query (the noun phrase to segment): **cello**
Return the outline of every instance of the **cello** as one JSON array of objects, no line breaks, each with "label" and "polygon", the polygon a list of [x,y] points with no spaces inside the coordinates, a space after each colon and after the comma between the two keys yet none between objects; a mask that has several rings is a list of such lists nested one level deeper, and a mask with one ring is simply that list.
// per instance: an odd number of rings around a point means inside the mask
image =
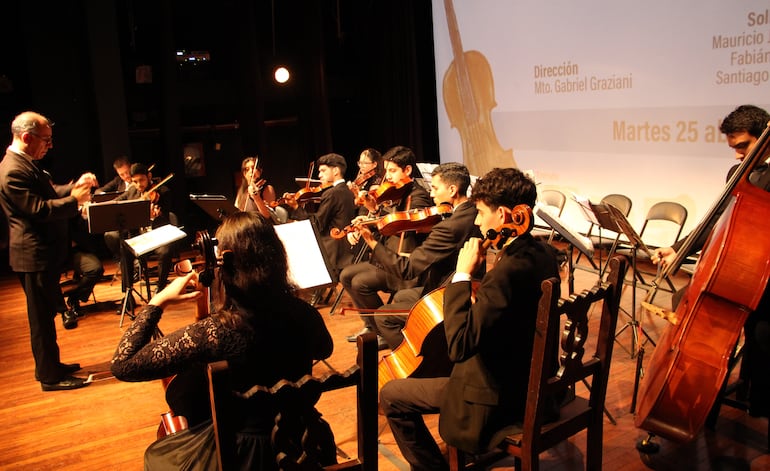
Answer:
[{"label": "cello", "polygon": [[[208,317],[211,311],[211,296],[209,288],[213,282],[215,269],[218,263],[215,254],[216,239],[212,239],[207,231],[198,231],[196,235],[196,242],[192,245],[199,250],[204,260],[204,267],[198,274],[198,286],[195,288],[203,293],[196,300],[196,309],[195,322]],[[161,420],[156,435],[158,439],[189,428],[189,424],[184,416],[176,415],[172,409],[161,415]],[[166,396],[172,395],[175,388],[185,389],[185,385],[174,382],[175,376],[170,376],[161,380]],[[186,259],[175,266],[177,273],[182,276],[192,271],[192,264]]]},{"label": "cello", "polygon": [[[410,310],[402,332],[404,339],[392,352],[383,356],[378,365],[378,391],[386,383],[393,379],[411,377],[434,377],[447,376],[451,373],[452,365],[447,354],[447,345],[443,329],[435,328],[443,322],[443,300],[445,288],[441,287],[432,291],[419,300]],[[512,208],[511,221],[496,229],[489,229],[481,246],[483,251],[492,246],[501,248],[507,239],[529,232],[533,225],[532,209],[524,204]],[[473,292],[478,288],[478,282],[473,283]]]},{"label": "cello", "polygon": [[687,253],[694,240],[715,221],[688,288],[676,310],[676,324],[669,325],[655,348],[640,389],[640,399],[635,421],[636,426],[649,432],[680,443],[691,441],[702,427],[717,398],[728,371],[728,364],[742,328],[750,312],[756,308],[765,290],[770,273],[770,222],[767,216],[770,206],[770,196],[767,191],[751,183],[748,178],[756,168],[770,157],[769,128],[763,132],[750,153],[729,180],[723,193],[704,220],[677,253],[677,260],[657,278],[661,279],[680,265],[679,256]]}]

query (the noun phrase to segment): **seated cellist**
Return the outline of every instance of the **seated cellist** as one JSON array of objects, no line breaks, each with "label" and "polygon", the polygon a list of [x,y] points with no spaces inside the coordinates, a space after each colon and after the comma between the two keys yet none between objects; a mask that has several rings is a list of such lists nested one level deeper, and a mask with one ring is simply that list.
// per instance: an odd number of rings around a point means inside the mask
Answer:
[{"label": "seated cellist", "polygon": [[[480,238],[470,238],[460,251],[454,276],[445,290],[443,307],[444,323],[449,358],[454,364],[450,377],[393,379],[383,385],[380,395],[380,404],[403,456],[415,470],[448,470],[448,465],[423,420],[423,413],[439,413],[439,432],[446,443],[470,453],[485,451],[491,446],[492,434],[505,426],[522,420],[526,402],[529,367],[542,280],[559,275],[556,253],[551,246],[525,233],[506,242],[494,267],[485,274],[472,302],[471,274],[481,265],[484,258]],[[475,183],[471,198],[478,212],[474,222],[485,234],[489,229],[498,230],[511,220],[512,208],[521,204],[533,206],[537,197],[535,183],[517,169],[494,169]],[[553,354],[554,371],[558,364],[556,350]],[[472,391],[480,391],[477,397]]]},{"label": "seated cellist", "polygon": [[[218,308],[207,317],[160,338],[154,337],[165,307],[201,296],[199,291],[187,293],[186,286],[197,279],[195,272],[179,277],[151,299],[122,337],[112,360],[112,372],[119,379],[126,381],[146,381],[174,376],[165,394],[173,414],[185,416],[190,428],[162,438],[151,445],[145,454],[145,469],[216,469],[215,445],[205,366],[211,361],[227,360],[234,382],[233,389],[243,392],[256,384],[268,387],[283,379],[294,381],[311,372],[314,361],[329,358],[333,348],[332,339],[318,310],[295,296],[295,288],[288,279],[288,265],[285,250],[272,225],[254,213],[238,212],[224,219],[216,234],[222,266],[217,269],[214,287],[222,286],[224,298]],[[263,450],[270,450],[270,433],[274,424],[275,409],[266,405],[258,410],[242,411],[243,423],[238,437],[239,469],[274,469],[275,457]],[[182,463],[195,463],[195,468],[180,467]]]}]

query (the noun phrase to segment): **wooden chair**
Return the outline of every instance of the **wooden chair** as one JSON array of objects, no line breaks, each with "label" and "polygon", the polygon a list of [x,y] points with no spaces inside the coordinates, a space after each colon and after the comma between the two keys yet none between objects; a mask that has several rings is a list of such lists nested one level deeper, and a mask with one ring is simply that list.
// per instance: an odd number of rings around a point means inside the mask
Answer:
[{"label": "wooden chair", "polygon": [[[297,382],[281,381],[270,388],[255,386],[242,395],[229,390],[229,383],[227,362],[223,361],[208,364],[211,403],[216,442],[216,451],[220,470],[238,469],[235,448],[236,429],[233,425],[237,413],[231,399],[234,395],[246,400],[265,400],[267,395],[277,402],[279,411],[271,438],[279,469],[290,470],[352,470],[373,471],[377,469],[378,454],[377,445],[377,409],[378,405],[377,374],[377,342],[375,334],[371,333],[357,337],[358,355],[357,363],[344,372],[330,372],[321,377],[306,375]],[[320,431],[328,425],[317,414],[314,407],[322,393],[355,385],[357,393],[357,427],[358,457],[344,463],[321,466],[316,446],[322,438]]]},{"label": "wooden chair", "polygon": [[[625,257],[617,256],[610,261],[611,272],[607,281],[568,299],[559,299],[558,279],[545,280],[542,284],[543,295],[540,300],[528,387],[529,391],[523,424],[514,427],[516,433],[506,435],[499,447],[502,453],[514,456],[516,469],[526,471],[539,469],[539,454],[583,430],[587,431],[586,470],[600,470],[602,466],[603,411],[624,276],[627,268]],[[591,380],[587,398],[579,396],[561,408],[559,420],[544,424],[549,397],[584,380]],[[561,315],[567,318],[561,334],[560,367],[556,375],[551,377],[544,373],[545,353],[554,349],[555,335],[545,335],[551,329],[559,329]],[[450,469],[479,469],[490,462],[490,456],[498,460],[501,454],[484,456],[485,461],[466,462],[465,454],[449,445]],[[596,341],[595,353],[584,360],[584,346],[589,335],[588,316],[592,307],[602,303],[600,323],[592,336]]]}]

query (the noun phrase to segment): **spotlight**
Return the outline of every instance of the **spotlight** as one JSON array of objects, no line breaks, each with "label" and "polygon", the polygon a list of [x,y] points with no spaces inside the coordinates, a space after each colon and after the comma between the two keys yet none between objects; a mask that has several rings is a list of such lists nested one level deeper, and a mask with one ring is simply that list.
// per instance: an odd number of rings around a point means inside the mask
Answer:
[{"label": "spotlight", "polygon": [[282,66],[280,66],[275,69],[274,73],[274,77],[277,83],[284,84],[289,80],[290,76],[288,69]]}]

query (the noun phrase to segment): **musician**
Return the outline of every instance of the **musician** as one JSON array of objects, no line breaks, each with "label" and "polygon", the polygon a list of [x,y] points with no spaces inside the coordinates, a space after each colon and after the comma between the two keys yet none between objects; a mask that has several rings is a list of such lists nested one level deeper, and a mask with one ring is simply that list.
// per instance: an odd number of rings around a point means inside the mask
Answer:
[{"label": "musician", "polygon": [[[744,334],[745,340],[741,370],[741,377],[744,382],[744,390],[748,391],[749,413],[753,416],[770,417],[770,376],[766,367],[770,362],[770,289],[766,288],[765,292],[756,310],[749,315],[744,326]],[[741,105],[726,116],[720,126],[720,131],[725,135],[728,146],[735,151],[735,157],[740,163],[751,152],[762,133],[770,123],[770,113],[754,105]],[[675,261],[678,251],[684,244],[689,235],[670,247],[657,248],[652,257],[653,264],[661,263],[664,267]],[[765,190],[770,192],[770,173],[767,162],[757,166],[749,176],[749,181]],[[706,229],[687,255],[692,255],[701,250],[713,227]],[[672,296],[672,306],[676,308],[686,288],[683,288]],[[729,179],[740,164],[732,166],[726,178]]]},{"label": "musician", "polygon": [[69,312],[75,314],[74,322],[70,319],[64,323],[66,329],[68,322],[72,329],[77,326],[77,318],[83,315],[80,307],[80,303],[88,300],[95,286],[101,278],[104,272],[104,267],[98,255],[99,249],[97,245],[97,234],[92,234],[88,231],[86,219],[77,216],[70,221],[70,231],[72,242],[71,253],[75,286],[65,292],[66,298],[66,306]]},{"label": "musician", "polygon": [[334,282],[339,281],[339,273],[344,267],[352,262],[353,257],[344,239],[337,240],[331,237],[330,233],[332,228],[343,228],[355,217],[356,210],[354,196],[345,183],[344,177],[347,165],[343,156],[333,153],[320,156],[317,161],[318,175],[322,186],[329,186],[320,193],[320,201],[314,214],[310,214],[299,206],[298,202],[293,198],[293,194],[285,193],[283,197],[291,209],[290,216],[294,220],[306,219],[312,216],[315,220],[316,226],[320,234],[320,240],[331,267],[331,277]]},{"label": "musician", "polygon": [[[151,193],[146,192],[151,188],[152,174],[144,163],[134,163],[130,169],[132,185],[127,191],[117,197],[115,201],[146,199],[151,199],[151,228],[157,228],[167,224],[174,223],[176,218],[171,209],[171,197],[170,192],[166,186],[160,186]],[[162,290],[168,283],[173,253],[173,242],[157,248],[154,252],[158,258],[158,274],[157,291]],[[122,251],[121,268],[123,293],[130,289],[134,278],[135,268],[134,263],[135,257],[128,248]],[[121,236],[118,231],[108,231],[104,236],[106,244],[115,257],[121,257],[120,245],[121,241]],[[128,237],[138,236],[138,232],[129,232]],[[129,297],[129,304],[131,304],[133,297]]]},{"label": "musician", "polygon": [[244,158],[241,165],[242,179],[236,197],[235,205],[239,210],[257,212],[268,220],[272,220],[274,216],[268,204],[276,201],[276,192],[273,186],[269,184],[262,178],[263,171],[259,156]]},{"label": "musician", "polygon": [[[349,182],[348,185],[357,195],[356,201],[359,205],[359,198],[362,203],[364,198],[370,190],[376,189],[379,184],[383,181],[385,170],[382,155],[379,151],[373,148],[366,148],[360,153],[358,163],[359,170],[354,182]],[[368,208],[361,203],[358,214],[363,215],[368,214]]]},{"label": "musician", "polygon": [[[444,294],[443,315],[449,356],[454,365],[450,377],[393,379],[381,388],[380,403],[401,452],[413,470],[434,470],[449,469],[447,464],[424,422],[422,413],[439,413],[439,432],[444,441],[464,451],[474,453],[485,451],[500,443],[492,438],[503,427],[522,421],[526,403],[529,367],[542,280],[559,275],[555,250],[546,243],[535,239],[527,233],[507,241],[494,267],[485,274],[472,302],[471,274],[480,267],[484,258],[480,239],[472,238],[464,244],[457,259],[456,271]],[[535,206],[536,184],[517,169],[492,169],[474,185],[471,198],[478,212],[475,222],[484,234],[488,229],[498,229],[509,221],[511,209],[520,204]],[[554,350],[552,359],[554,368],[559,364]]]},{"label": "musician", "polygon": [[[468,200],[467,191],[471,181],[467,167],[458,163],[450,162],[441,164],[434,169],[431,178],[431,196],[435,204],[450,203],[454,209],[451,216],[433,226],[425,241],[412,251],[409,256],[400,255],[377,240],[367,226],[362,226],[360,231],[363,238],[372,251],[372,260],[382,266],[387,273],[402,281],[415,280],[417,288],[405,288],[398,291],[393,298],[395,302],[382,308],[390,310],[409,310],[419,298],[445,283],[454,269],[458,254],[465,241],[472,236],[480,236],[474,222],[476,215],[476,207]],[[374,316],[377,333],[382,336],[391,348],[397,347],[403,340],[402,329],[406,320],[406,315],[395,314]]]},{"label": "musician", "polygon": [[75,184],[55,185],[48,174],[35,165],[52,147],[52,121],[39,113],[27,111],[16,116],[11,124],[12,140],[0,165],[0,202],[9,223],[9,260],[12,270],[17,273],[26,297],[32,354],[35,362],[35,376],[44,392],[81,388],[89,384],[83,379],[71,375],[81,367],[78,363],[66,364],[61,362],[55,323],[58,307],[65,305],[59,282],[69,246],[68,220],[78,216],[78,207],[90,199],[91,188],[99,184],[92,173],[84,173]]},{"label": "musician", "polygon": [[113,167],[115,170],[117,175],[111,180],[103,186],[97,189],[95,193],[125,192],[132,185],[130,170],[131,162],[127,156],[118,156],[113,163]]},{"label": "musician", "polygon": [[[378,262],[371,260],[346,266],[340,275],[340,281],[352,299],[355,307],[364,310],[378,309],[383,303],[378,293],[382,290],[395,292],[403,288],[410,287],[408,281],[387,272]],[[433,206],[429,193],[413,180],[404,187],[404,195],[398,203],[387,208],[379,207],[370,200],[362,199],[368,215],[355,218],[353,223],[411,209],[418,209]],[[383,156],[385,175],[385,182],[394,185],[406,179],[410,179],[419,174],[416,165],[416,158],[412,150],[406,147],[400,146],[391,149]],[[386,237],[377,236],[380,243],[384,244],[396,254],[409,254],[426,238],[422,235],[418,235],[413,231]],[[355,342],[358,335],[377,330],[373,316],[361,316],[364,326],[361,331],[347,337],[348,341]],[[352,246],[356,246],[360,239],[360,233],[355,231],[348,234],[348,240]]]},{"label": "musician", "polygon": [[[148,381],[175,375],[166,392],[167,401],[174,414],[186,417],[191,429],[165,437],[150,446],[145,455],[145,469],[180,469],[184,458],[191,458],[202,469],[216,469],[215,447],[205,366],[210,362],[227,360],[232,373],[234,389],[243,392],[255,385],[271,386],[281,379],[295,381],[312,371],[313,361],[329,358],[333,349],[333,342],[319,312],[295,295],[296,288],[287,277],[288,265],[285,249],[272,226],[254,213],[239,212],[225,218],[216,233],[222,266],[217,270],[214,287],[221,286],[224,296],[221,305],[211,315],[160,338],[153,338],[164,311],[168,306],[195,298],[200,292],[187,293],[186,286],[197,279],[196,273],[177,278],[165,289],[155,295],[123,335],[112,360],[112,373],[123,381]],[[275,457],[264,451],[270,449],[270,433],[274,424],[275,410],[270,404],[261,407],[241,410],[243,419],[237,445],[240,461],[238,469],[275,469]]]}]

